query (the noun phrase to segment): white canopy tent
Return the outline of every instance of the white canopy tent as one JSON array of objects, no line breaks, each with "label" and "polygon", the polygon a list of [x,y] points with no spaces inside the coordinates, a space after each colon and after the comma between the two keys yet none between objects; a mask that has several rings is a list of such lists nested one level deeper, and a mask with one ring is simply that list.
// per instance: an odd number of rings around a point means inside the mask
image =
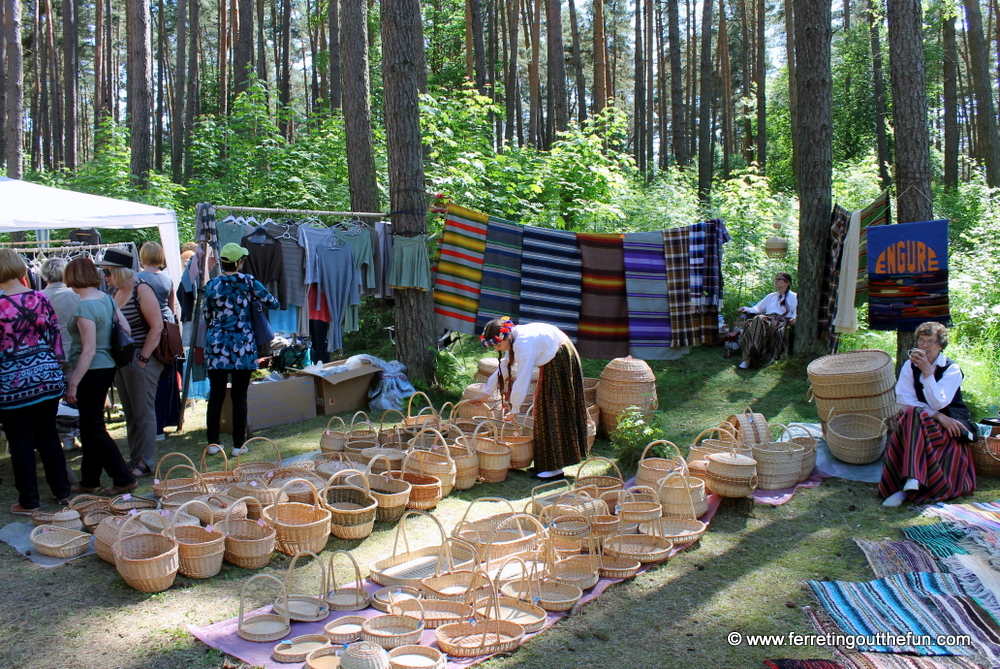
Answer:
[{"label": "white canopy tent", "polygon": [[176,217],[173,211],[148,205],[45,186],[0,176],[0,232],[55,229],[97,228],[110,229],[131,229],[157,227],[167,260],[167,271],[175,285],[179,283],[182,270]]}]

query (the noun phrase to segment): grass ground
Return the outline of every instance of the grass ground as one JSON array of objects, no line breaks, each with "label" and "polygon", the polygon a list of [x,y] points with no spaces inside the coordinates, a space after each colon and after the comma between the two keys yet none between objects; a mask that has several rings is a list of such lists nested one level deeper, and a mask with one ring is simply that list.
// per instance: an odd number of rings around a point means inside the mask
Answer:
[{"label": "grass ground", "polygon": [[[723,504],[700,543],[631,581],[617,585],[582,610],[511,654],[489,659],[483,668],[561,669],[568,667],[758,667],[765,658],[831,657],[825,648],[729,646],[727,635],[734,630],[747,634],[812,633],[801,608],[813,603],[804,582],[808,579],[869,580],[874,577],[852,539],[899,538],[899,528],[925,522],[912,510],[882,508],[873,485],[828,478],[820,487],[800,490],[788,504],[778,507]],[[204,625],[237,615],[239,587],[252,573],[226,564],[218,576],[201,582],[180,576],[171,590],[150,596],[128,588],[110,565],[90,556],[51,570],[43,569],[0,544],[0,600],[7,614],[0,617],[0,666],[15,668],[118,669],[233,668],[246,666],[202,645],[185,630],[187,624]],[[686,449],[698,431],[748,406],[778,422],[816,421],[815,407],[806,402],[806,362],[793,357],[762,370],[739,371],[714,348],[699,348],[681,361],[654,363],[660,403],[657,423],[667,437]],[[481,496],[501,496],[518,502],[530,496],[531,482],[523,473],[512,473],[504,484],[480,484],[469,491],[452,493],[435,512],[447,529],[457,521],[472,500]],[[326,418],[320,418],[258,432],[276,441],[286,456],[316,449]],[[204,444],[204,403],[198,403],[190,414],[184,431],[159,444],[159,452],[181,451],[196,459]],[[381,524],[365,541],[348,542],[331,539],[326,549],[351,548],[362,566],[392,550],[393,527]],[[9,458],[0,455],[0,524],[22,519],[5,513],[14,499]],[[993,501],[1000,498],[1000,479],[981,479],[978,492],[962,501]],[[276,554],[266,571],[282,577],[290,560]],[[607,361],[585,361],[585,374],[597,377]],[[464,355],[464,380],[475,372],[474,354]],[[594,449],[601,455],[616,456],[607,442],[599,439]],[[475,515],[491,513],[495,507],[483,503],[474,509]],[[318,577],[317,564],[304,568],[303,578]],[[123,443],[124,427],[116,425],[113,434]],[[416,530],[426,532],[430,523],[417,522]]]}]

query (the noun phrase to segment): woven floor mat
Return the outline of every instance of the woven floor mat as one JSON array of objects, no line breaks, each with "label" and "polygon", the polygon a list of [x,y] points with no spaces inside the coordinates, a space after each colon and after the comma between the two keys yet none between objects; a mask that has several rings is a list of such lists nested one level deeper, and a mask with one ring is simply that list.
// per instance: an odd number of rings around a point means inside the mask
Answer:
[{"label": "woven floor mat", "polygon": [[940,567],[932,554],[916,542],[907,540],[903,541],[869,541],[855,538],[855,542],[864,554],[870,567],[877,578],[881,578],[889,575],[910,572],[938,572],[945,571]]}]

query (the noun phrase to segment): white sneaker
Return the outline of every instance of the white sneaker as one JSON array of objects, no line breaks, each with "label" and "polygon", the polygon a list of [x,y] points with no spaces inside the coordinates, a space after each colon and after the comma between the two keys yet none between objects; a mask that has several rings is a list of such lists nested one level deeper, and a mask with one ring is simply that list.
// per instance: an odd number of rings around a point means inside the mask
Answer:
[{"label": "white sneaker", "polygon": [[164,433],[158,433],[155,437],[155,441],[165,441],[166,439],[166,434]]},{"label": "white sneaker", "polygon": [[745,360],[744,360],[737,366],[741,369],[748,369],[749,367],[749,362]]},{"label": "white sneaker", "polygon": [[882,505],[888,507],[899,507],[906,499],[907,495],[905,491],[898,491],[885,499]]},{"label": "white sneaker", "polygon": [[208,454],[212,455],[217,454],[221,451],[220,447],[217,445],[213,444],[208,447]]},{"label": "white sneaker", "polygon": [[249,449],[245,446],[241,447],[235,447],[235,445],[232,449],[231,454],[234,457],[244,454],[248,453]]},{"label": "white sneaker", "polygon": [[903,487],[903,491],[915,491],[919,490],[920,484],[918,480],[914,478],[909,478],[905,483]]}]

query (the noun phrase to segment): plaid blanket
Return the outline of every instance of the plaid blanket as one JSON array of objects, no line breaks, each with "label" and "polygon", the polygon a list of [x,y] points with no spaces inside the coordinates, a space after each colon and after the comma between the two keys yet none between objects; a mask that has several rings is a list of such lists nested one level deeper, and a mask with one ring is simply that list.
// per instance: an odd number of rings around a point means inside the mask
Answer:
[{"label": "plaid blanket", "polygon": [[606,359],[629,355],[629,325],[624,266],[623,238],[621,234],[594,234],[576,233],[583,265],[581,303],[577,349],[581,356]]},{"label": "plaid blanket", "polygon": [[832,331],[831,324],[835,314],[838,297],[839,274],[841,254],[844,240],[850,221],[851,213],[839,205],[835,205],[833,210],[829,236],[826,245],[826,253],[827,261],[824,267],[824,274],[820,284],[819,303],[819,309],[817,317],[817,335],[821,338],[830,337],[839,340],[839,336]]},{"label": "plaid blanket", "polygon": [[481,330],[489,320],[502,316],[508,316],[518,321],[521,283],[522,226],[502,219],[490,217],[487,230],[480,298],[476,329]]},{"label": "plaid blanket", "polygon": [[658,360],[667,357],[671,339],[671,325],[667,292],[666,267],[664,252],[663,232],[625,233],[623,242],[625,275],[631,355],[644,360]]},{"label": "plaid blanket", "polygon": [[520,317],[520,323],[545,322],[557,326],[575,343],[577,337],[581,300],[582,265],[579,247],[574,232],[528,226],[523,229]]},{"label": "plaid blanket", "polygon": [[454,205],[450,205],[439,250],[440,255],[433,294],[438,326],[466,334],[475,334],[476,317],[478,312],[488,216]]},{"label": "plaid blanket", "polygon": [[690,281],[690,255],[689,227],[663,231],[664,239],[667,286],[667,293],[671,323],[671,347],[691,346],[700,343],[700,317],[696,316],[691,300]]}]

